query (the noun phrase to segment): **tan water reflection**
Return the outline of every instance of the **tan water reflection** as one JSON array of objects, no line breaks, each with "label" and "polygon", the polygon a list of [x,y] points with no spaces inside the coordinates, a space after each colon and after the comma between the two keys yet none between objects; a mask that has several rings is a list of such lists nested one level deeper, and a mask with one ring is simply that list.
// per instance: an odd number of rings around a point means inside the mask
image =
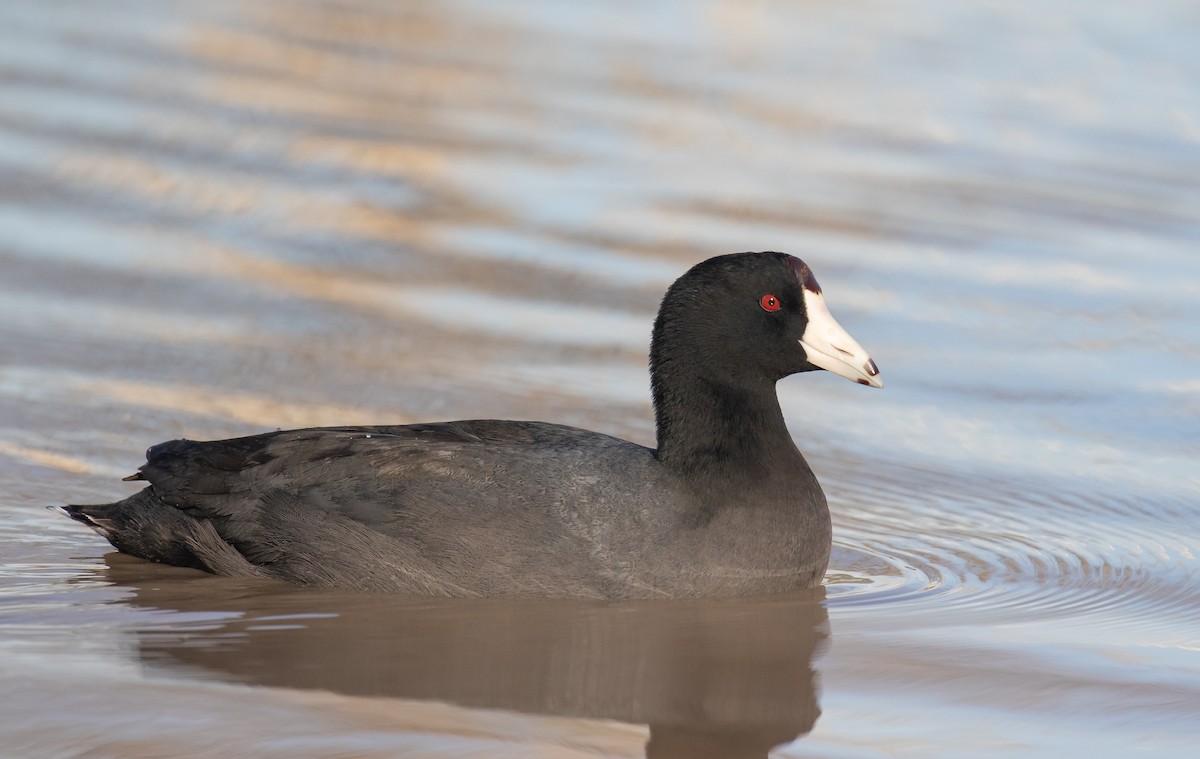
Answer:
[{"label": "tan water reflection", "polygon": [[275,584],[248,585],[166,567],[152,567],[113,553],[105,579],[135,592],[121,601],[135,608],[188,615],[221,613],[227,618],[184,627],[144,628],[136,632],[139,658],[158,667],[197,668],[237,682],[280,687],[327,690],[346,695],[439,701],[474,708],[619,721],[649,725],[649,758],[757,757],[810,731],[819,714],[812,659],[827,635],[827,615],[818,595],[721,603],[468,602],[300,591]]}]

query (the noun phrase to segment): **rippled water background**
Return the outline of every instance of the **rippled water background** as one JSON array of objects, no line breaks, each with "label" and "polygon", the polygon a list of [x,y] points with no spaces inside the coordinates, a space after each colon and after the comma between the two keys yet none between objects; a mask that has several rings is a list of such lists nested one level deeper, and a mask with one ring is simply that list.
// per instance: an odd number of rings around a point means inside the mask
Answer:
[{"label": "rippled water background", "polygon": [[[1200,107],[1200,14],[1193,3],[979,2],[498,4],[367,2],[145,2],[0,4],[0,711],[0,757],[325,756],[765,756],[822,757],[1193,756],[1200,733]],[[789,425],[830,495],[837,544],[824,598],[686,605],[457,603],[313,593],[222,580],[116,557],[98,537],[41,506],[122,498],[145,445],[174,437],[225,437],[288,426],[484,417],[548,419],[652,442],[645,359],[651,319],[664,286],[698,259],[744,249],[783,249],[810,261],[838,318],[877,359],[889,386],[875,393],[830,376],[794,376],[779,386]]]}]

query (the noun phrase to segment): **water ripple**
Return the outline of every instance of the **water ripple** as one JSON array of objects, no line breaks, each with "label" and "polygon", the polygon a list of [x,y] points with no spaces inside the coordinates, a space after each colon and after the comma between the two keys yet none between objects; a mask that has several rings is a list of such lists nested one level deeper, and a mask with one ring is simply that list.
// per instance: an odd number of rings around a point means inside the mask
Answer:
[{"label": "water ripple", "polygon": [[835,546],[827,581],[831,607],[843,615],[867,611],[877,616],[880,605],[889,605],[888,617],[929,614],[942,625],[959,619],[972,621],[1070,617],[1073,624],[1091,624],[1102,616],[1108,626],[1135,619],[1143,626],[1157,618],[1174,626],[1185,620],[1199,621],[1196,551],[1200,538],[1195,532],[1194,505],[1183,500],[1151,502],[1129,494],[1098,495],[1044,487],[1032,482],[1012,483],[970,476],[895,470],[880,476],[880,480],[837,482],[836,489],[862,506],[835,504]]}]

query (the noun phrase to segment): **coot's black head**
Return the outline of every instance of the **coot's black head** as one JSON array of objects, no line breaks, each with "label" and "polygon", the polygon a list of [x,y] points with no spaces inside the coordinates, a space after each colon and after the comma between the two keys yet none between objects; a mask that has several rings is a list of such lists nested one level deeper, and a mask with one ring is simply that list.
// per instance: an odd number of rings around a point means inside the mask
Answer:
[{"label": "coot's black head", "polygon": [[862,384],[877,387],[884,386],[874,362],[830,315],[821,290],[808,266],[799,259],[776,251],[718,256],[696,265],[671,286],[664,297],[655,325],[651,348],[651,369],[657,397],[666,375],[678,376],[678,381],[705,381],[728,388],[761,386],[797,372],[825,369]]}]

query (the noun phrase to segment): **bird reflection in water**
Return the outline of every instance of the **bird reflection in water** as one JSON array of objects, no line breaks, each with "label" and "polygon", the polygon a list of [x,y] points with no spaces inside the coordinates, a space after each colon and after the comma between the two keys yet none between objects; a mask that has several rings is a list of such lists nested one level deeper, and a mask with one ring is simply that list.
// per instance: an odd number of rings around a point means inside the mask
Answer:
[{"label": "bird reflection in water", "polygon": [[196,670],[234,682],[289,688],[326,690],[351,696],[404,698],[539,715],[604,719],[650,726],[646,754],[651,759],[764,758],[771,749],[809,733],[819,715],[813,659],[830,637],[823,590],[757,600],[630,602],[418,598],[298,589],[271,582],[218,579],[189,570],[148,564],[110,553],[105,579],[133,592],[124,602],[132,606],[181,613],[183,620],[206,622],[137,629],[137,655],[146,663],[184,673]]}]

